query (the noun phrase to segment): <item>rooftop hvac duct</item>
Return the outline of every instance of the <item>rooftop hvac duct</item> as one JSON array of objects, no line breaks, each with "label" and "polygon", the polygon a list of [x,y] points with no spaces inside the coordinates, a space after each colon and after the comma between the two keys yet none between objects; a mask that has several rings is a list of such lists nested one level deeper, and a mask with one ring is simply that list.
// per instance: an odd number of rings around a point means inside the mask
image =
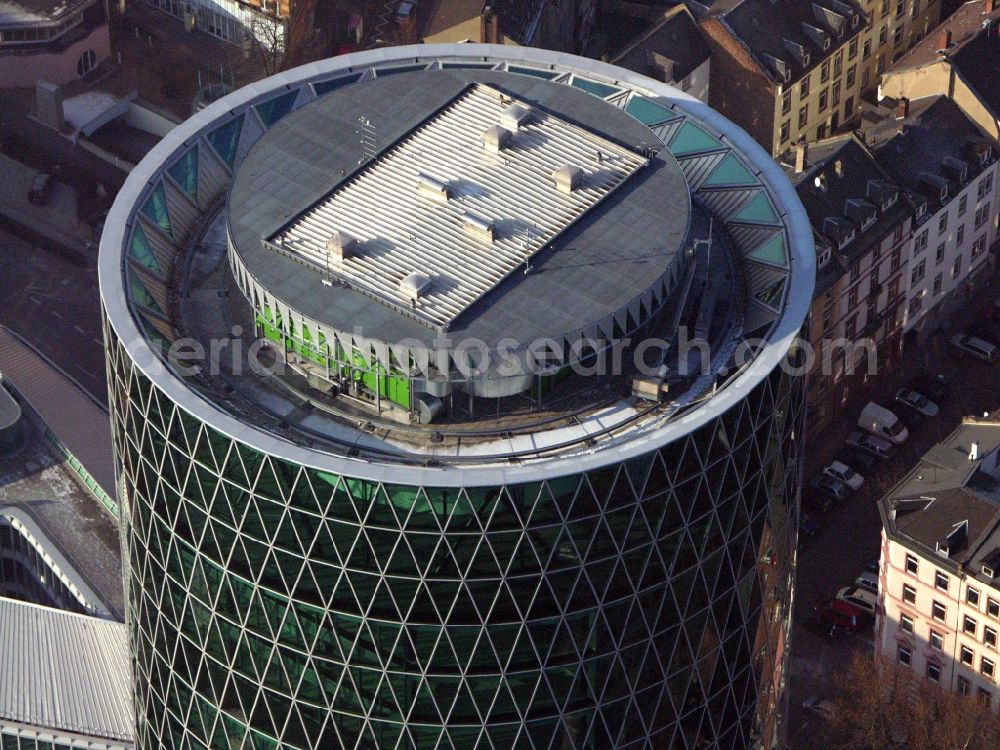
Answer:
[{"label": "rooftop hvac duct", "polygon": [[431,278],[423,273],[414,270],[401,280],[399,284],[399,289],[402,294],[410,300],[414,301],[426,294],[431,284]]},{"label": "rooftop hvac duct", "polygon": [[495,234],[495,228],[491,221],[467,212],[464,216],[464,228],[471,233],[489,242],[493,241]]},{"label": "rooftop hvac duct", "polygon": [[564,165],[553,172],[551,176],[555,183],[558,191],[565,194],[569,194],[579,187],[582,182],[583,176],[583,172],[581,168],[571,165]]},{"label": "rooftop hvac duct", "polygon": [[446,203],[450,197],[448,183],[420,172],[417,178],[417,191],[421,194],[437,202]]},{"label": "rooftop hvac duct", "polygon": [[326,247],[328,256],[330,261],[344,262],[353,252],[357,244],[357,240],[349,234],[338,230],[333,233],[327,241]]},{"label": "rooftop hvac duct", "polygon": [[508,145],[512,135],[511,131],[499,125],[495,124],[482,133],[482,140],[487,151],[495,154],[498,153]]},{"label": "rooftop hvac duct", "polygon": [[505,129],[512,132],[516,132],[522,127],[526,125],[530,118],[531,112],[530,108],[524,105],[514,103],[507,107],[499,116],[499,125]]}]

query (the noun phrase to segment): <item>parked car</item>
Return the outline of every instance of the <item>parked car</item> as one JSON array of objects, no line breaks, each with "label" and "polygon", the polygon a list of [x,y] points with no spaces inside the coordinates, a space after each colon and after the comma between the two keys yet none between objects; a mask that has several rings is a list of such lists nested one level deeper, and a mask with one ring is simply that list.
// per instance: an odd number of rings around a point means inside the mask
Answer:
[{"label": "parked car", "polygon": [[1000,297],[984,304],[980,311],[980,317],[985,321],[996,323],[1000,323]]},{"label": "parked car", "polygon": [[835,460],[823,469],[823,474],[832,478],[846,485],[853,491],[859,491],[865,482],[864,478],[850,467],[844,463]]},{"label": "parked car", "polygon": [[850,433],[846,441],[847,445],[880,459],[885,460],[895,457],[897,451],[896,446],[888,441],[874,435],[865,433],[859,430],[855,430]]},{"label": "parked car", "polygon": [[27,196],[30,203],[37,205],[44,205],[47,201],[52,188],[53,181],[51,175],[47,173],[39,173],[34,176]]},{"label": "parked car", "polygon": [[410,21],[416,8],[416,2],[413,0],[404,0],[399,5],[396,16],[396,21],[401,24],[404,24]]},{"label": "parked car", "polygon": [[817,604],[815,610],[820,620],[833,624],[846,631],[852,633],[857,631],[864,617],[864,613],[852,604],[842,600],[834,598]]},{"label": "parked car", "polygon": [[855,586],[859,587],[871,592],[872,594],[877,595],[879,586],[877,573],[866,570],[857,577],[854,582]]},{"label": "parked car", "polygon": [[816,491],[812,491],[806,490],[802,497],[802,505],[807,508],[816,513],[826,513],[833,507],[834,499],[828,494]]},{"label": "parked car", "polygon": [[868,615],[874,617],[877,607],[878,600],[877,595],[862,587],[858,586],[848,586],[839,590],[836,596],[838,600],[844,601],[862,611]]},{"label": "parked car", "polygon": [[810,696],[804,700],[802,706],[808,710],[813,711],[821,715],[824,719],[831,720],[835,717],[837,712],[835,704],[830,700],[825,699],[821,700],[816,696]]},{"label": "parked car", "polygon": [[835,501],[842,501],[847,499],[850,495],[852,491],[850,487],[843,482],[824,474],[824,475],[817,477],[811,482],[811,487],[820,494],[825,494]]},{"label": "parked car", "polygon": [[908,437],[908,431],[896,414],[888,409],[870,401],[862,410],[857,423],[860,428],[878,437],[889,441],[897,445],[904,444]]},{"label": "parked car", "polygon": [[933,418],[939,415],[939,407],[920,392],[905,388],[901,388],[895,394],[895,401],[900,404],[919,413],[924,417]]},{"label": "parked car", "polygon": [[981,321],[971,323],[964,329],[964,333],[987,342],[996,346],[1000,345],[1000,323],[988,321]]},{"label": "parked car", "polygon": [[949,339],[949,343],[967,357],[974,358],[988,363],[992,363],[996,361],[998,357],[998,350],[997,346],[976,337],[965,334],[956,334]]},{"label": "parked car", "polygon": [[836,460],[848,466],[857,471],[868,472],[874,467],[876,460],[872,455],[849,446],[845,446],[838,454]]},{"label": "parked car", "polygon": [[923,394],[930,399],[939,404],[946,400],[950,394],[950,389],[946,378],[940,374],[935,375],[925,375],[919,376],[913,379],[907,384],[907,388]]}]

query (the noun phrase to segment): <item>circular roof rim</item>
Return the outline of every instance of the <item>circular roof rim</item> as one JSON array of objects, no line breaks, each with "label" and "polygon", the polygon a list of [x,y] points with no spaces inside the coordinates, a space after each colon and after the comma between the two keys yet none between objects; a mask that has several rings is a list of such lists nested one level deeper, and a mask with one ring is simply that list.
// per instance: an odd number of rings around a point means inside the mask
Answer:
[{"label": "circular roof rim", "polygon": [[[367,480],[427,486],[489,485],[532,481],[604,467],[646,453],[687,434],[733,406],[781,364],[808,316],[815,284],[815,256],[811,226],[792,185],[780,167],[748,134],[706,105],[671,86],[609,64],[564,53],[501,45],[454,43],[383,48],[340,56],[296,68],[244,87],[212,103],[167,134],[131,172],[109,212],[100,246],[98,270],[102,303],[108,321],[135,366],[181,408],[223,434],[264,453],[297,464]],[[761,180],[777,205],[788,235],[790,274],[785,304],[768,341],[744,372],[703,405],[652,430],[612,445],[513,464],[494,463],[474,466],[419,466],[348,457],[300,445],[242,421],[192,391],[154,352],[131,312],[124,277],[127,232],[138,211],[137,200],[149,183],[166,169],[175,151],[228,112],[234,112],[263,95],[339,72],[352,72],[381,64],[463,59],[473,62],[501,62],[555,67],[567,72],[588,74],[624,85],[642,94],[668,100],[696,120],[712,127],[760,172]]]}]

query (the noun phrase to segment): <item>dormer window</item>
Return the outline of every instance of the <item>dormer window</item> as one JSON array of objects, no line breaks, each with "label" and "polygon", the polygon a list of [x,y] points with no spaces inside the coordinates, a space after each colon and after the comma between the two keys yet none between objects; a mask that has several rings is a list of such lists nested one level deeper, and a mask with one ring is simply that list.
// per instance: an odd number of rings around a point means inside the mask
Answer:
[{"label": "dormer window", "polygon": [[948,194],[948,188],[946,185],[941,187],[940,194],[940,199],[942,202],[946,201]]},{"label": "dormer window", "polygon": [[926,211],[926,203],[919,203],[916,207],[916,218],[919,219],[925,215]]},{"label": "dormer window", "polygon": [[995,572],[993,568],[989,565],[984,563],[982,566],[982,572],[986,577],[990,578],[994,578]]},{"label": "dormer window", "polygon": [[894,193],[892,193],[882,202],[881,207],[882,211],[885,212],[890,208],[895,205],[898,196]]},{"label": "dormer window", "polygon": [[852,230],[843,236],[840,240],[838,244],[838,249],[842,250],[855,239],[855,232],[856,231]]},{"label": "dormer window", "polygon": [[980,165],[986,165],[990,158],[991,154],[991,147],[987,145],[980,153]]}]

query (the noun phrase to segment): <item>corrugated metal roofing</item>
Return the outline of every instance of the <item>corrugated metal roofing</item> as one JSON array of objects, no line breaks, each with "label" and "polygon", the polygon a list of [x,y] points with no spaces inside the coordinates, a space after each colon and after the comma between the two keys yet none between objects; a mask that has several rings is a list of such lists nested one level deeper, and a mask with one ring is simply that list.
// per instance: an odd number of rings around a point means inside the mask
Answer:
[{"label": "corrugated metal roofing", "polygon": [[100,738],[133,742],[133,716],[131,696],[131,682],[125,625],[105,620],[0,597],[0,707],[0,717],[25,724]]},{"label": "corrugated metal roofing", "polygon": [[[648,161],[643,157],[599,135],[537,108],[498,155],[484,149],[481,135],[498,121],[512,99],[493,87],[474,83],[441,111],[429,118],[362,172],[316,204],[276,238],[279,245],[323,270],[327,269],[327,240],[338,230],[359,239],[358,252],[331,266],[332,274],[433,325],[445,326],[518,268]],[[410,299],[400,289],[400,281],[416,270],[432,276],[432,289],[411,309]],[[418,194],[417,185],[421,174],[447,182],[451,198],[445,205]],[[584,173],[582,185],[568,194],[555,188],[551,174],[565,165],[579,167]],[[464,228],[468,212],[493,224],[497,232],[492,244]]]}]

